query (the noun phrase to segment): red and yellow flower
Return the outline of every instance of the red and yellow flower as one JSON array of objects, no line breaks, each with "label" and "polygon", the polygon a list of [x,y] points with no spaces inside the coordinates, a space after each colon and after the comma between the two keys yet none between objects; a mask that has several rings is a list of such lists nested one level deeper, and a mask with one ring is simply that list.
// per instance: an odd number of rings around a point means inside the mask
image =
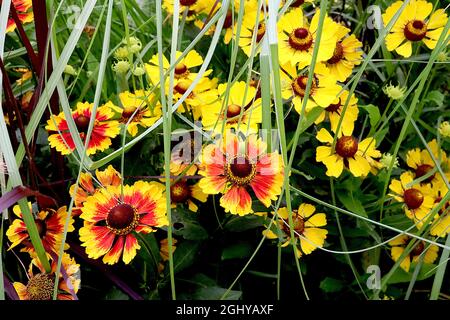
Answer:
[{"label": "red and yellow flower", "polygon": [[[14,6],[20,21],[23,24],[31,22],[34,20],[34,15],[31,9],[32,7],[32,0],[12,0],[11,3],[11,7]],[[16,26],[14,19],[10,17],[7,22],[7,26],[6,31],[7,33],[12,32],[15,30]]]},{"label": "red and yellow flower", "polygon": [[[92,132],[86,152],[89,155],[96,153],[98,151],[103,151],[110,147],[112,138],[116,137],[120,133],[119,121],[111,120],[114,116],[114,113],[108,104],[98,107]],[[73,152],[75,148],[75,144],[69,131],[68,125],[63,111],[58,115],[52,115],[47,124],[46,128],[51,134],[48,138],[50,145],[62,154],[67,155]],[[90,120],[92,116],[93,103],[84,103],[78,102],[75,110],[71,113],[78,130],[82,142],[85,142]]]},{"label": "red and yellow flower", "polygon": [[[59,253],[62,241],[64,228],[68,213],[65,206],[64,206],[56,210],[49,208],[38,212],[34,220],[45,251],[49,254],[55,254]],[[27,228],[23,220],[21,210],[19,205],[13,206],[13,211],[17,218],[12,222],[7,231],[6,234],[11,243],[10,250],[19,245],[23,246],[21,249],[22,252],[27,252],[31,255],[35,255],[35,250],[31,242],[31,239]],[[68,226],[67,232],[72,232],[74,229],[73,225],[74,221],[71,217]],[[31,203],[29,203],[30,211],[31,209]]]},{"label": "red and yellow flower", "polygon": [[[20,300],[51,300],[53,296],[57,266],[58,262],[57,259],[51,259],[51,273],[46,273],[44,268],[38,259],[34,258],[31,263],[28,272],[28,282],[24,284],[20,282],[14,282],[13,285],[18,295]],[[66,274],[66,278],[62,272],[59,273],[58,291],[57,300],[73,300],[80,287],[80,266],[76,264],[75,260],[65,253],[62,258],[62,262],[61,266]]]},{"label": "red and yellow flower", "polygon": [[[84,172],[80,174],[79,186],[75,195],[74,202],[75,206],[72,210],[72,215],[76,216],[80,215],[83,204],[89,196],[93,195],[97,189],[95,187],[92,174],[88,172]],[[110,164],[106,169],[102,171],[96,170],[95,174],[96,178],[95,182],[97,182],[100,187],[115,186],[119,186],[121,183],[121,178],[120,173],[115,170]],[[75,183],[70,188],[70,195],[72,196],[74,192],[75,188]]]},{"label": "red and yellow flower", "polygon": [[227,133],[223,140],[205,147],[202,156],[202,169],[198,172],[204,176],[200,181],[200,186],[205,194],[223,194],[220,200],[220,204],[226,211],[233,214],[244,215],[253,213],[252,206],[252,200],[248,190],[251,189],[256,196],[266,207],[270,206],[272,200],[276,200],[281,191],[284,176],[281,156],[276,152],[270,153],[266,153],[266,144],[259,138],[253,134],[243,139],[232,133]]},{"label": "red and yellow flower", "polygon": [[322,62],[326,61],[332,57],[336,46],[336,36],[335,23],[329,17],[325,17],[320,44],[316,43],[318,25],[320,10],[317,10],[309,24],[304,16],[302,8],[295,8],[283,16],[278,23],[279,54],[280,64],[283,65],[289,63],[295,66],[298,64],[302,68],[310,64],[312,59],[312,53],[315,45],[319,45],[317,61]]},{"label": "red and yellow flower", "polygon": [[[438,9],[431,14],[433,8],[433,4],[423,0],[411,0],[400,15],[387,36],[385,40],[388,51],[395,51],[400,55],[406,58],[410,57],[412,53],[412,48],[413,44],[422,42],[430,49],[434,49],[448,19],[444,9]],[[382,17],[386,27],[403,4],[403,1],[397,1],[388,7]]]},{"label": "red and yellow flower", "polygon": [[348,169],[353,176],[358,177],[366,177],[372,168],[371,163],[375,162],[374,158],[381,158],[381,153],[376,148],[376,143],[375,139],[370,137],[360,141],[352,135],[352,131],[343,131],[341,130],[338,136],[334,150],[333,150],[332,146],[334,139],[332,135],[323,127],[317,134],[316,138],[321,142],[328,144],[325,146],[319,146],[316,150],[316,162],[322,162],[327,168],[326,175],[333,177],[338,177],[342,174],[344,167]]},{"label": "red and yellow flower", "polygon": [[[295,239],[296,253],[297,258],[299,258],[303,255],[308,255],[318,248],[323,247],[328,231],[322,228],[327,225],[326,216],[324,213],[316,213],[316,208],[310,204],[301,204],[297,210],[293,210],[292,214],[293,226],[292,224]],[[278,239],[279,237],[278,233],[281,231],[280,235],[283,242],[282,247],[288,246],[291,242],[291,227],[289,223],[289,214],[287,208],[283,207],[277,211],[279,225],[274,228],[264,230],[263,233],[268,239]]]},{"label": "red and yellow flower", "polygon": [[160,183],[139,181],[131,185],[124,185],[122,190],[121,186],[107,186],[98,190],[84,202],[81,217],[84,221],[84,225],[80,230],[80,239],[89,257],[95,259],[103,256],[103,262],[107,264],[115,264],[121,259],[126,265],[135,257],[137,251],[140,247],[134,233],[148,233],[156,231],[156,228],[169,225],[166,214],[166,204]]},{"label": "red and yellow flower", "polygon": [[[424,255],[423,259],[423,263],[427,264],[431,264],[437,259],[439,250],[438,246],[432,244],[426,249],[428,245],[424,242],[419,240],[415,245],[413,249],[403,260],[400,264],[400,266],[404,271],[409,272],[411,263],[418,263],[421,255]],[[412,238],[406,235],[400,235],[388,243],[391,247],[391,256],[394,261],[398,260],[405,250],[406,247],[412,239]]]},{"label": "red and yellow flower", "polygon": [[417,184],[412,185],[414,178],[412,172],[405,172],[400,175],[400,180],[394,179],[390,182],[389,188],[391,192],[390,194],[396,201],[404,203],[404,208],[406,216],[414,221],[419,229],[422,227],[429,213],[434,206],[435,202],[432,196],[432,190],[429,185]]}]

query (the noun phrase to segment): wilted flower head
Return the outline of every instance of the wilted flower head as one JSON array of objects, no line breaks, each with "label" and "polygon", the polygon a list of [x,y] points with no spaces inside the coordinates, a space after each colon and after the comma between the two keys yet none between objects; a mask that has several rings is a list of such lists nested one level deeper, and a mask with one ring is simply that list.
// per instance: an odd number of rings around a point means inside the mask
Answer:
[{"label": "wilted flower head", "polygon": [[139,66],[135,67],[133,71],[133,75],[139,77],[139,76],[143,76],[145,74],[145,70],[142,66]]},{"label": "wilted flower head", "polygon": [[119,59],[120,60],[127,59],[129,54],[127,47],[119,47],[114,53],[115,58]]},{"label": "wilted flower head", "polygon": [[135,53],[139,52],[142,48],[142,44],[140,40],[138,38],[134,37],[130,37],[127,39],[123,39],[123,43],[129,46],[129,49],[131,53]]},{"label": "wilted flower head", "polygon": [[445,121],[441,123],[439,127],[439,132],[442,137],[449,138],[450,136],[450,123],[447,121]]},{"label": "wilted flower head", "polygon": [[390,98],[394,100],[399,100],[403,98],[406,91],[406,87],[400,87],[400,85],[396,86],[393,86],[390,82],[390,84],[385,86],[383,89],[384,93]]},{"label": "wilted flower head", "polygon": [[127,72],[130,68],[130,63],[127,61],[123,60],[119,60],[113,65],[113,69],[116,73],[120,73],[123,74]]}]

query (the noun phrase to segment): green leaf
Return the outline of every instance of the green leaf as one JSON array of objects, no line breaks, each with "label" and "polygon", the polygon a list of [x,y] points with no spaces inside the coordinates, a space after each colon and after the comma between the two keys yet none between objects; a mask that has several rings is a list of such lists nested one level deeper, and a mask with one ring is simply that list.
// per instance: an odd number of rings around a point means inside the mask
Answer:
[{"label": "green leaf", "polygon": [[208,238],[208,233],[200,224],[196,219],[197,215],[194,213],[190,212],[177,208],[172,213],[172,221],[174,226],[173,231],[174,235],[178,235],[188,240],[203,240]]},{"label": "green leaf", "polygon": [[344,285],[342,281],[334,278],[328,277],[327,277],[321,281],[320,286],[320,290],[321,288],[324,292],[329,293],[341,291],[343,289]]},{"label": "green leaf", "polygon": [[307,129],[312,125],[313,125],[316,120],[322,113],[324,111],[322,107],[315,107],[307,113],[304,119],[301,124],[300,134],[301,133],[303,132]]},{"label": "green leaf", "polygon": [[[387,283],[390,284],[410,282],[414,269],[416,265],[415,263],[412,263],[409,272],[404,271],[402,268],[397,268],[393,274],[389,279]],[[437,267],[436,269],[436,265],[432,264],[422,264],[421,270],[420,271],[417,277],[417,281],[424,280],[432,276],[436,273]]]},{"label": "green leaf", "polygon": [[387,216],[380,221],[384,224],[403,230],[405,230],[409,228],[413,225],[413,221],[409,219],[403,214],[399,214],[397,215],[393,215]]},{"label": "green leaf", "polygon": [[435,90],[428,92],[428,93],[424,100],[425,104],[427,102],[431,102],[435,103],[438,107],[442,107],[444,105],[444,101],[445,97],[444,94],[437,90]]},{"label": "green leaf", "polygon": [[[180,272],[181,271],[192,265],[195,260],[200,244],[199,242],[189,241],[184,241],[178,246],[173,255],[174,273]],[[166,267],[166,275],[168,275],[169,271]]]},{"label": "green leaf", "polygon": [[362,216],[367,217],[367,214],[357,194],[355,194],[353,190],[345,189],[347,190],[339,189],[335,191],[339,200],[344,206],[346,209],[355,213]]},{"label": "green leaf", "polygon": [[249,215],[245,215],[247,216],[239,217],[241,216],[236,216],[232,218],[225,224],[224,229],[225,229],[232,232],[240,232],[255,228],[260,227],[263,225],[264,218],[260,217],[261,216]]},{"label": "green leaf", "polygon": [[252,247],[249,243],[245,242],[241,242],[241,243],[234,244],[223,249],[221,257],[221,260],[239,259],[243,259],[249,257],[252,253],[254,249]]},{"label": "green leaf", "polygon": [[380,112],[378,107],[371,104],[363,106],[359,106],[360,109],[364,110],[368,113],[371,127],[373,128],[377,124],[381,117]]}]

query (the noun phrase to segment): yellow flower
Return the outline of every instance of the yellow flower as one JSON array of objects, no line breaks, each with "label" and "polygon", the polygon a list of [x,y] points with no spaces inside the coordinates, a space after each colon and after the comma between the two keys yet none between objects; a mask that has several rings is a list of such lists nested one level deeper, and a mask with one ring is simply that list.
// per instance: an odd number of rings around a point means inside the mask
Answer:
[{"label": "yellow flower", "polygon": [[[388,51],[395,51],[400,55],[407,58],[411,56],[413,43],[423,42],[429,49],[434,49],[439,38],[447,21],[447,15],[443,9],[438,9],[427,19],[433,9],[433,4],[422,0],[411,0],[400,15],[385,39]],[[397,1],[387,8],[385,13],[382,16],[385,27],[390,22],[394,15],[398,12],[400,7],[403,5],[403,1]]]},{"label": "yellow flower", "polygon": [[[423,262],[426,264],[431,264],[437,259],[439,250],[438,246],[434,245],[430,245],[426,252],[424,251],[428,245],[424,242],[419,240],[415,245],[413,249],[404,259],[400,264],[400,267],[407,272],[410,270],[411,262],[416,263],[418,262],[421,255],[424,254]],[[406,247],[412,239],[406,235],[400,235],[388,243],[391,247],[391,256],[394,261],[397,261],[404,252]]]},{"label": "yellow flower", "polygon": [[[160,256],[162,261],[159,263],[158,268],[158,272],[160,273],[164,270],[165,266],[164,264],[169,260],[169,249],[168,240],[167,238],[160,240]],[[172,238],[172,253],[174,253],[176,249],[176,245],[178,241],[174,238]]]},{"label": "yellow flower", "polygon": [[[425,175],[430,171],[435,170],[435,166],[434,162],[427,149],[420,150],[418,147],[407,152],[406,159],[407,164],[410,168],[414,170],[414,178],[417,179]],[[446,153],[440,148],[435,139],[431,140],[433,141],[428,142],[428,146],[436,160],[440,163],[443,170],[447,177],[450,178],[450,159],[448,159]],[[436,173],[422,181],[424,183],[429,183],[441,178],[439,173]]]},{"label": "yellow flower", "polygon": [[[229,97],[227,106],[225,106],[225,97],[209,105],[202,106],[202,123],[205,130],[214,130],[217,132],[222,132],[222,128],[226,129],[235,128],[245,132],[249,129],[249,132],[256,132],[258,128],[258,124],[262,122],[262,113],[261,100],[258,96],[257,89],[252,86],[247,86],[244,81],[233,84],[229,91]],[[224,95],[227,89],[227,84],[220,84],[218,87],[218,92],[220,96]]]},{"label": "yellow flower", "polygon": [[[336,132],[339,121],[341,117],[344,106],[349,94],[348,90],[343,90],[339,97],[336,98],[329,106],[325,108],[316,120],[315,123],[318,124],[325,120],[325,119],[329,119],[332,131]],[[354,124],[357,119],[359,111],[357,105],[358,99],[352,94],[343,119],[341,126],[341,130],[344,132],[353,132]]]},{"label": "yellow flower", "polygon": [[[309,98],[306,104],[306,112],[308,112],[315,107],[318,106],[326,108],[336,101],[336,99],[341,91],[341,87],[336,83],[336,79],[330,75],[328,69],[321,63],[316,65],[310,91]],[[282,95],[283,99],[292,99],[296,112],[301,113],[304,98],[308,79],[308,72],[303,72],[303,70],[289,63],[282,66],[280,74],[281,74]]]},{"label": "yellow flower", "polygon": [[440,133],[442,137],[449,138],[450,136],[450,123],[447,121],[445,121],[441,123],[439,127],[439,133]]},{"label": "yellow flower", "polygon": [[[266,33],[266,29],[265,20],[266,18],[263,10],[260,10],[258,17],[258,11],[255,6],[254,10],[246,7],[247,11],[244,17],[239,40],[239,45],[243,51],[249,57],[254,49],[256,54],[260,52],[261,46],[257,51],[256,48],[260,43],[264,37]],[[253,43],[253,37],[256,40]]]},{"label": "yellow flower", "polygon": [[[203,13],[208,13],[208,4],[212,1],[208,0],[180,0],[179,2],[180,6],[179,11],[180,9],[180,18],[183,16],[185,11],[187,11],[186,21],[191,21],[195,19],[199,15]],[[164,0],[162,4],[163,8],[172,16],[174,12],[174,0]]]},{"label": "yellow flower", "polygon": [[406,87],[394,86],[391,84],[384,86],[383,88],[383,92],[391,99],[395,100],[399,100],[403,98],[406,91]]},{"label": "yellow flower", "polygon": [[410,172],[405,172],[400,176],[400,180],[394,179],[390,182],[389,188],[391,192],[389,195],[393,197],[396,201],[404,203],[404,210],[407,217],[415,222],[419,229],[422,227],[430,211],[434,205],[434,200],[432,197],[432,191],[429,185],[421,185],[419,184],[411,185],[413,181],[413,174]]},{"label": "yellow flower", "polygon": [[[311,21],[310,26],[303,15],[302,8],[295,8],[283,16],[278,22],[279,56],[281,66],[288,63],[295,65],[300,64],[300,68],[310,64],[314,47],[316,44],[316,32],[317,32],[320,10],[317,10]],[[326,17],[323,26],[322,34],[317,57],[317,61],[322,62],[332,58],[337,41],[335,23],[328,17]]]},{"label": "yellow flower", "polygon": [[[443,237],[450,233],[450,201],[447,201],[441,208],[437,213],[433,222],[431,226],[430,234],[434,236]],[[434,183],[432,188],[433,192],[433,196],[435,204],[438,204],[447,193],[449,190],[443,180],[440,180]]]},{"label": "yellow flower", "polygon": [[316,137],[320,142],[328,144],[325,146],[319,146],[316,150],[316,161],[324,163],[327,168],[326,175],[338,178],[342,173],[345,166],[355,177],[366,177],[372,168],[372,163],[376,161],[372,158],[380,158],[381,154],[380,151],[376,150],[376,142],[374,138],[367,138],[359,142],[356,138],[352,136],[352,132],[348,131],[349,132],[340,133],[336,141],[335,150],[332,151],[333,136],[323,127],[318,133]]},{"label": "yellow flower", "polygon": [[363,53],[362,49],[362,43],[357,39],[355,35],[346,36],[351,30],[340,24],[335,23],[337,40],[333,55],[333,56],[326,61],[326,65],[330,70],[331,74],[334,75],[337,80],[343,82],[350,76],[355,65],[359,65],[361,62],[361,57]]},{"label": "yellow flower", "polygon": [[127,91],[119,94],[119,98],[122,107],[115,106],[111,102],[110,107],[116,112],[120,113],[120,118],[119,122],[125,124],[130,120],[127,130],[130,135],[134,137],[138,132],[138,126],[141,126],[145,128],[149,127],[155,123],[162,115],[161,106],[155,97],[155,95],[147,91],[141,90],[137,90],[134,94]]},{"label": "yellow flower", "polygon": [[[293,210],[292,215],[296,249],[296,254],[298,258],[311,253],[318,248],[323,247],[328,231],[322,228],[327,225],[326,216],[324,213],[315,213],[316,209],[313,205],[304,203],[299,206],[298,210]],[[283,247],[288,246],[291,242],[291,228],[289,224],[289,216],[287,208],[283,207],[277,211],[279,224],[278,227],[281,232]],[[270,229],[267,229],[262,232],[269,239],[278,239],[277,233]]]}]

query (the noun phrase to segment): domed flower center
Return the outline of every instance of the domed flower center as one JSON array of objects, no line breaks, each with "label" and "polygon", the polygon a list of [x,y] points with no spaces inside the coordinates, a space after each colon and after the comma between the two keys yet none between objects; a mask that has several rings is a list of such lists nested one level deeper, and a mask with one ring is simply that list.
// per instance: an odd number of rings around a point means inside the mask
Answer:
[{"label": "domed flower center", "polygon": [[180,63],[176,65],[174,71],[176,79],[177,78],[183,77],[187,75],[189,71],[186,65],[182,63]]},{"label": "domed flower center", "polygon": [[289,39],[288,41],[291,47],[297,50],[301,50],[305,51],[309,49],[312,46],[313,40],[311,33],[305,28],[297,28],[290,34]]},{"label": "domed flower center", "polygon": [[[447,212],[450,208],[450,201],[447,201],[441,208],[438,212],[439,215],[441,215]],[[438,203],[442,201],[442,197],[440,196],[435,199],[434,203]]]},{"label": "domed flower center", "polygon": [[180,180],[171,186],[171,198],[172,202],[179,203],[183,203],[187,201],[190,197],[191,193],[190,189],[186,181],[184,180]]},{"label": "domed flower center", "polygon": [[266,27],[264,23],[260,23],[258,26],[258,29],[256,38],[256,42],[259,43],[262,39],[264,36],[266,31]]},{"label": "domed flower center", "polygon": [[119,204],[111,209],[108,214],[106,219],[106,223],[109,229],[113,232],[118,235],[124,235],[128,234],[135,229],[138,224],[138,216],[137,212],[135,208],[128,204]]},{"label": "domed flower center", "polygon": [[193,5],[198,1],[196,0],[180,0],[180,4],[184,6],[189,6]]},{"label": "domed flower center", "polygon": [[[423,165],[420,165],[416,168],[415,173],[416,178],[419,178],[426,175],[426,174],[432,170],[433,170],[433,167],[431,165],[425,164],[421,164]],[[432,181],[434,177],[434,174],[427,178],[422,182],[427,183],[428,183]]]},{"label": "domed flower center", "polygon": [[[308,79],[308,75],[304,75],[295,79],[291,85],[292,88],[295,94],[301,97],[304,97],[307,85]],[[314,76],[312,80],[312,82],[310,92],[310,96],[313,96],[318,84],[316,77]]]},{"label": "domed flower center", "polygon": [[410,41],[419,41],[423,39],[426,35],[427,31],[427,24],[420,20],[412,20],[414,21],[409,21],[406,25],[404,29],[404,36]]},{"label": "domed flower center", "polygon": [[227,111],[227,118],[233,118],[240,115],[241,111],[241,106],[234,104],[232,104],[228,106]]},{"label": "domed flower center", "polygon": [[76,125],[79,132],[82,133],[86,133],[88,129],[90,120],[90,118],[83,115],[79,115],[74,121]]},{"label": "domed flower center", "polygon": [[[303,234],[305,227],[305,222],[303,218],[298,215],[297,211],[293,211],[293,228],[296,234],[295,235],[297,238],[298,236]],[[290,233],[290,226],[288,220],[285,220],[284,224],[283,222],[283,230],[285,233],[289,235]]]},{"label": "domed flower center", "polygon": [[304,5],[304,0],[295,0],[291,5],[291,7],[300,7],[303,3]]},{"label": "domed flower center", "polygon": [[412,210],[419,208],[422,204],[424,200],[424,197],[420,190],[414,188],[410,188],[410,189],[405,190],[403,197],[404,197],[404,201],[408,208]]},{"label": "domed flower center", "polygon": [[237,156],[228,163],[225,167],[225,174],[230,182],[239,185],[245,185],[250,183],[256,174],[256,165],[252,163],[244,156]]},{"label": "domed flower center", "polygon": [[45,236],[47,229],[46,223],[44,221],[40,220],[35,220],[35,222],[40,238],[43,238]]},{"label": "domed flower center", "polygon": [[174,86],[174,91],[180,94],[184,94],[188,89],[190,85],[190,82],[186,81],[179,81],[175,87]]},{"label": "domed flower center", "polygon": [[[412,256],[419,256],[424,251],[425,247],[425,245],[423,241],[419,241],[421,242],[415,244],[410,254]],[[412,240],[411,238],[408,242],[408,245],[411,240],[412,242]]]},{"label": "domed flower center", "polygon": [[352,158],[357,153],[358,149],[358,143],[357,139],[352,136],[342,136],[337,140],[336,147],[336,153],[340,156],[344,158]]},{"label": "domed flower center", "polygon": [[[133,114],[136,110],[138,108],[135,106],[124,106],[124,108],[122,112],[122,118],[128,120]],[[136,113],[135,117],[137,115]]]},{"label": "domed flower center", "polygon": [[226,29],[230,28],[232,26],[233,22],[233,12],[230,10],[228,10],[224,23],[223,28]]},{"label": "domed flower center", "polygon": [[340,97],[338,103],[334,104],[330,104],[326,109],[326,111],[331,112],[338,112],[339,108],[340,110],[341,104],[341,100]]},{"label": "domed flower center", "polygon": [[335,64],[342,60],[342,59],[344,55],[344,50],[342,45],[341,42],[337,42],[334,51],[333,55],[327,62],[330,64]]},{"label": "domed flower center", "polygon": [[54,284],[53,277],[47,274],[42,273],[34,276],[30,279],[26,287],[26,292],[30,300],[50,300],[53,294]]}]

